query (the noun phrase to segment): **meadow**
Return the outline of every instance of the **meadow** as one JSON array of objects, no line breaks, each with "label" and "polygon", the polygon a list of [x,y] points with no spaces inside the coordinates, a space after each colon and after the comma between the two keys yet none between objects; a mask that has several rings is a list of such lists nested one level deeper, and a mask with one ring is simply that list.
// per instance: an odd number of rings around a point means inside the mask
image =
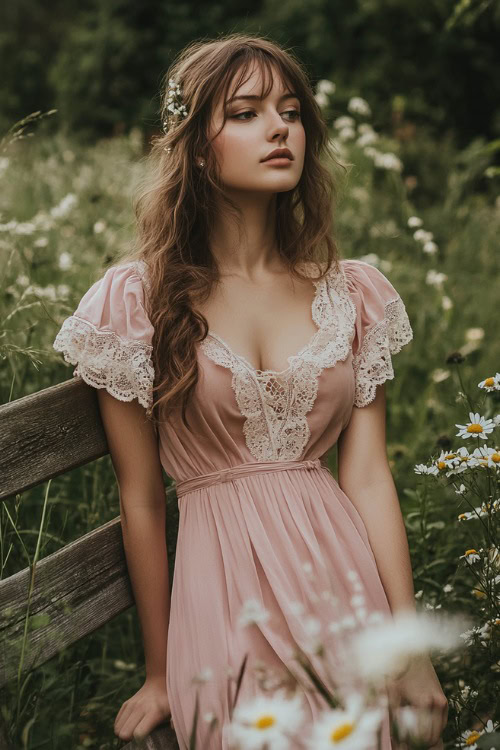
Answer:
[{"label": "meadow", "polygon": [[[498,333],[500,201],[495,157],[500,145],[478,138],[459,151],[450,132],[438,139],[404,121],[396,119],[391,133],[378,133],[372,125],[369,103],[355,96],[344,115],[331,121],[331,136],[340,160],[338,201],[333,209],[341,257],[363,259],[381,268],[402,295],[413,328],[414,340],[394,357],[395,379],[387,382],[387,450],[409,538],[418,607],[426,611],[467,612],[477,627],[464,635],[464,648],[451,657],[437,655],[434,663],[450,705],[444,747],[492,747],[493,737],[481,739],[488,721],[499,722],[500,625],[498,528],[500,453],[500,339]],[[145,138],[141,129],[85,147],[57,132],[57,115],[28,125],[21,137],[6,136],[0,145],[0,257],[2,266],[0,309],[0,388],[2,404],[71,378],[73,369],[51,347],[62,321],[74,311],[82,295],[132,239],[135,226],[132,205],[135,187],[145,168]],[[122,703],[143,684],[144,670],[140,631],[136,611],[132,609],[29,674],[6,686],[0,704],[12,746],[25,749],[118,748],[122,743],[113,733],[113,721]],[[5,578],[30,565],[39,542],[39,560],[119,514],[118,490],[109,456],[6,501],[0,508],[0,578]],[[317,99],[328,114],[332,87],[320,81]],[[176,544],[168,546],[171,577]],[[480,425],[461,433],[457,425]]]}]

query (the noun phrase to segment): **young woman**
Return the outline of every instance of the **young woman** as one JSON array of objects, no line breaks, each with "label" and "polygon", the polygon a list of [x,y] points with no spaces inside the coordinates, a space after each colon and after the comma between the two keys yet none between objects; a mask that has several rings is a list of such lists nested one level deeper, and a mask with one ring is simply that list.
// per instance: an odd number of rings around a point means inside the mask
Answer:
[{"label": "young woman", "polygon": [[[395,377],[390,358],[413,338],[403,300],[388,280],[374,265],[340,258],[332,235],[333,179],[322,159],[329,151],[328,132],[304,70],[292,54],[265,38],[233,34],[216,40],[196,42],[183,51],[166,76],[163,99],[164,133],[153,145],[148,182],[137,204],[137,248],[110,268],[87,290],[74,314],[65,320],[54,344],[85,381],[96,388],[119,490],[124,546],[144,641],[146,680],[140,690],[120,707],[114,731],[122,740],[145,735],[170,715],[181,748],[187,748],[198,689],[200,698],[197,748],[227,748],[223,725],[228,718],[234,686],[229,680],[249,655],[238,702],[257,694],[257,665],[298,670],[291,658],[293,645],[305,642],[291,603],[311,601],[307,593],[334,589],[340,603],[349,610],[352,571],[360,577],[367,612],[394,613],[415,608],[410,559],[403,520],[386,453],[384,381]],[[439,743],[448,707],[430,660],[408,671],[398,683],[400,700],[431,709],[429,744]],[[162,467],[176,481],[180,516],[172,600],[169,596]],[[246,629],[237,623],[244,604],[253,598],[271,615]],[[311,721],[327,706],[316,692],[303,691]],[[317,595],[313,615],[326,625],[332,618],[331,605]],[[211,711],[220,719],[217,731],[207,740],[207,723],[200,718]],[[337,447],[339,482],[327,468],[327,457]],[[391,748],[388,715],[383,724],[382,749]],[[210,667],[212,678],[200,686],[192,679]]]}]

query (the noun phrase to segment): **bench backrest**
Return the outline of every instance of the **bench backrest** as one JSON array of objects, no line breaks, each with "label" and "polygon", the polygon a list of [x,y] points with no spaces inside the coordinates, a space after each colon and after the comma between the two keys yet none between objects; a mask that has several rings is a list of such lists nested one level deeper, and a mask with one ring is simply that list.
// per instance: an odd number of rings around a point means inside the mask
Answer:
[{"label": "bench backrest", "polygon": [[[91,633],[134,604],[122,539],[119,516],[25,569],[0,582],[0,688],[17,676],[21,660],[21,673],[36,668],[73,643]],[[93,461],[109,453],[95,389],[83,382],[81,378],[73,378],[63,383],[0,406],[0,501],[29,489],[56,476]],[[151,750],[173,750],[178,748],[173,730],[168,722],[160,726],[141,744],[133,741],[126,745],[127,750],[142,747]],[[29,630],[29,639],[21,656],[21,645],[27,617],[36,627]],[[175,500],[175,489],[170,487],[167,494],[167,518]],[[6,732],[0,726],[0,750],[7,750]]]}]

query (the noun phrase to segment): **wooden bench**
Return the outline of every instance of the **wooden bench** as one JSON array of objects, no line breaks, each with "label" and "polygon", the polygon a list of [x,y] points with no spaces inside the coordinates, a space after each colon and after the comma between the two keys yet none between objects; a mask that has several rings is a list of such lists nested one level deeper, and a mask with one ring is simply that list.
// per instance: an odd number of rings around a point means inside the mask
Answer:
[{"label": "wooden bench", "polygon": [[[0,689],[17,677],[21,655],[20,651],[28,610],[30,618],[36,616],[41,625],[30,631],[23,658],[22,672],[33,670],[78,640],[93,632],[134,604],[122,541],[120,516],[118,516],[40,561],[0,582]],[[95,389],[89,386],[78,376],[63,383],[0,406],[0,501],[25,491],[56,476],[93,461],[109,453]],[[174,732],[168,720],[153,731],[143,743],[133,741],[125,745],[123,749],[178,750]],[[177,508],[175,488],[168,488],[166,492],[167,506],[167,542],[169,553],[170,589],[172,585],[173,560],[177,531]],[[9,750],[6,731],[0,727],[0,750]]]}]

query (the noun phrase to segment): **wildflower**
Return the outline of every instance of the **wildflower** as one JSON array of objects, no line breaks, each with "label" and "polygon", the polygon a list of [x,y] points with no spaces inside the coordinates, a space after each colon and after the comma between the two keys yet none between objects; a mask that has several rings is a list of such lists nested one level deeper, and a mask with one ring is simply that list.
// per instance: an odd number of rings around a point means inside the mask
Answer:
[{"label": "wildflower", "polygon": [[365,627],[360,633],[356,633],[351,642],[352,658],[353,665],[362,679],[377,681],[406,668],[411,657],[426,654],[432,649],[450,649],[458,645],[459,627],[458,619],[447,619],[423,612],[402,611],[396,613],[377,626]]},{"label": "wildflower", "polygon": [[426,283],[429,285],[433,285],[437,287],[441,287],[443,282],[447,280],[448,278],[447,274],[439,272],[434,269],[430,269],[427,273],[426,278]]},{"label": "wildflower", "polygon": [[447,295],[443,295],[441,303],[442,303],[442,307],[444,310],[448,310],[452,309],[453,305],[453,303],[451,299]]},{"label": "wildflower", "polygon": [[423,243],[423,252],[424,252],[428,254],[434,254],[437,252],[438,248],[437,244],[432,240],[430,240]]},{"label": "wildflower", "polygon": [[455,435],[466,439],[472,436],[476,436],[487,440],[487,435],[493,431],[494,427],[493,420],[484,418],[477,413],[470,412],[469,415],[470,422],[465,425],[455,424],[455,426],[459,427],[460,432]]},{"label": "wildflower", "polygon": [[472,548],[465,551],[464,555],[460,556],[460,559],[465,559],[467,563],[472,564],[478,561],[482,558],[481,557],[475,549]]},{"label": "wildflower", "polygon": [[95,222],[93,228],[95,234],[101,233],[105,230],[106,226],[106,223],[102,220],[98,220],[100,221]]},{"label": "wildflower", "polygon": [[352,117],[346,116],[342,116],[334,120],[333,124],[335,128],[339,130],[346,127],[354,128],[356,123]]},{"label": "wildflower", "polygon": [[346,700],[345,709],[335,709],[323,712],[312,728],[312,732],[307,745],[310,750],[329,750],[337,746],[343,750],[368,750],[373,747],[378,729],[382,720],[383,714],[380,708],[370,709],[364,708],[361,696],[357,694],[350,694]]},{"label": "wildflower", "polygon": [[325,92],[319,91],[313,96],[320,107],[321,108],[325,108],[329,103],[329,98],[327,94]]},{"label": "wildflower", "polygon": [[327,94],[333,94],[336,89],[336,84],[330,80],[326,79],[322,79],[317,82],[316,89],[319,92]]},{"label": "wildflower", "polygon": [[486,446],[480,446],[475,449],[471,455],[471,464],[474,466],[487,466],[490,468],[500,468],[500,448],[493,448]]},{"label": "wildflower", "polygon": [[489,392],[491,391],[500,390],[500,373],[497,372],[494,376],[488,377],[479,383],[478,382],[478,387],[484,389]]},{"label": "wildflower", "polygon": [[67,215],[76,204],[77,204],[78,200],[76,195],[72,193],[68,193],[57,205],[50,210],[50,213],[53,218],[61,218]]},{"label": "wildflower", "polygon": [[73,258],[68,252],[64,252],[59,255],[59,259],[58,264],[60,269],[67,270],[72,267],[73,263]]},{"label": "wildflower", "polygon": [[443,587],[443,592],[445,593],[449,593],[454,590],[452,589],[454,588],[453,585],[449,584],[445,584]]},{"label": "wildflower", "polygon": [[456,744],[456,747],[462,748],[466,747],[470,750],[477,750],[477,746],[476,742],[480,737],[483,733],[483,731],[471,730],[465,730],[460,736]]},{"label": "wildflower", "polygon": [[368,104],[365,100],[360,97],[352,97],[349,101],[347,107],[348,111],[359,114],[364,116],[368,116],[371,114],[371,110]]},{"label": "wildflower", "polygon": [[422,219],[416,216],[411,216],[410,218],[409,216],[407,223],[410,228],[418,227],[422,226],[423,222]]},{"label": "wildflower", "polygon": [[431,474],[435,475],[439,473],[439,468],[436,466],[431,466],[429,467],[424,464],[419,464],[414,467],[414,469],[415,473],[420,474]]},{"label": "wildflower", "polygon": [[416,229],[418,230],[414,232],[413,236],[416,241],[419,241],[423,243],[426,242],[433,240],[433,233],[422,229]]},{"label": "wildflower", "polygon": [[465,337],[467,341],[478,341],[484,339],[484,329],[480,327],[474,327],[466,330]]},{"label": "wildflower", "polygon": [[300,727],[305,717],[301,695],[297,692],[290,700],[285,697],[284,691],[280,691],[272,697],[260,695],[235,708],[231,722],[225,725],[223,730],[230,747],[235,746],[242,750],[260,750],[266,742],[268,746],[274,750],[287,750],[290,746],[288,733],[292,734]]},{"label": "wildflower", "polygon": [[378,134],[374,131],[369,131],[359,136],[356,142],[359,147],[363,148],[366,146],[379,140]]},{"label": "wildflower", "polygon": [[338,136],[341,141],[343,141],[352,140],[355,136],[355,131],[353,128],[347,127],[343,127],[339,132]]},{"label": "wildflower", "polygon": [[466,488],[464,484],[460,484],[460,485],[459,489],[455,490],[456,494],[458,494],[462,495],[466,493]]},{"label": "wildflower", "polygon": [[376,152],[374,160],[375,166],[388,170],[392,170],[394,171],[401,172],[403,167],[401,160],[394,154],[390,152],[384,153]]},{"label": "wildflower", "polygon": [[257,624],[266,622],[269,618],[269,612],[263,608],[258,600],[254,599],[248,599],[244,604],[238,622],[238,624],[241,628],[251,624]]}]

